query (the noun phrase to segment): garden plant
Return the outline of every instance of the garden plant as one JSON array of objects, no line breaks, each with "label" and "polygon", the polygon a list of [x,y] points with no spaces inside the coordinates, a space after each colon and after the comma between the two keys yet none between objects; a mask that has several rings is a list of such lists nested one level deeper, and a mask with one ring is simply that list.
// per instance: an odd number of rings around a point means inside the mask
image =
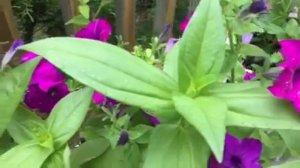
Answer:
[{"label": "garden plant", "polygon": [[[26,44],[17,40],[2,60],[0,78],[0,168],[173,168],[300,168],[300,78],[299,74],[300,60],[300,32],[298,12],[299,0],[201,0],[194,12],[181,23],[180,29],[183,33],[179,39],[171,38],[167,44],[161,43],[159,37],[153,37],[148,47],[137,45],[132,52],[126,50],[126,44],[119,41],[116,46],[107,42],[111,37],[113,26],[104,18],[85,20],[84,25],[73,37],[56,37],[43,39]],[[21,57],[20,65],[13,68],[6,65],[17,52]],[[79,17],[83,14],[89,19],[89,12],[83,12]],[[89,1],[82,1],[83,7]]]}]

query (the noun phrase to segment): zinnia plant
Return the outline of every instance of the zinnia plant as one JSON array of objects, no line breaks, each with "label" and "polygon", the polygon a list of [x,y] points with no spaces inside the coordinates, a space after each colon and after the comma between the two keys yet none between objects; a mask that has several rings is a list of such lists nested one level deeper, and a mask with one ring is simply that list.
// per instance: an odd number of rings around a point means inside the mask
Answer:
[{"label": "zinnia plant", "polygon": [[[0,167],[7,168],[44,168],[48,167],[75,168],[207,168],[253,168],[270,167],[292,168],[299,165],[300,148],[297,144],[300,132],[299,102],[298,71],[300,63],[300,40],[280,40],[280,50],[285,60],[279,65],[282,71],[275,74],[275,82],[267,78],[277,64],[268,59],[269,53],[251,43],[261,29],[250,20],[241,21],[239,17],[228,17],[235,8],[251,9],[256,14],[267,9],[265,1],[248,1],[244,4],[235,2],[214,0],[201,0],[192,17],[181,25],[184,30],[182,37],[177,40],[172,39],[166,48],[164,65],[161,69],[117,46],[107,43],[113,28],[104,18],[93,20],[72,37],[58,37],[45,39],[17,47],[26,53],[22,55],[22,63],[14,69],[2,71],[0,78],[0,142],[4,141],[8,148],[0,152]],[[262,67],[253,66],[254,71],[244,76],[247,56],[265,58]],[[36,115],[36,111],[48,114],[42,118]],[[11,50],[6,58],[11,57],[15,53]],[[67,80],[74,84],[71,88]]]}]

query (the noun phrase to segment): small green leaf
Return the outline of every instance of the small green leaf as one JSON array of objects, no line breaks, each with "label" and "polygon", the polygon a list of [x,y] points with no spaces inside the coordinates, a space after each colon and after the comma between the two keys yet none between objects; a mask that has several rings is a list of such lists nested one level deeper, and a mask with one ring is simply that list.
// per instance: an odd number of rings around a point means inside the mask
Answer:
[{"label": "small green leaf", "polygon": [[129,144],[131,145],[122,146],[118,146],[114,149],[110,148],[97,158],[94,159],[87,163],[82,166],[84,168],[140,168],[139,163],[140,165],[141,159],[141,154],[137,145],[135,144]]},{"label": "small green leaf", "polygon": [[219,98],[223,100],[228,106],[228,110],[226,120],[227,126],[234,126],[247,127],[258,128],[277,129],[281,129],[300,130],[300,117],[296,113],[291,104],[283,100],[280,100],[273,97],[271,95],[266,88],[260,87],[257,82],[250,82],[247,84],[223,84],[212,86],[206,94],[210,96],[214,96]]},{"label": "small green leaf", "polygon": [[177,111],[192,125],[196,128],[199,133],[202,134],[208,144],[214,153],[218,161],[222,161],[224,145],[225,135],[226,131],[225,126],[225,118],[227,109],[226,104],[219,99],[211,97],[199,97],[195,99],[190,98],[182,95],[178,95],[173,98]]},{"label": "small green leaf", "polygon": [[0,157],[0,163],[1,167],[6,168],[18,168],[22,167],[27,168],[40,168],[43,163],[51,153],[52,153],[53,149],[47,148],[44,147],[39,145],[35,142],[28,142],[23,144],[22,144],[15,147],[11,149],[2,155]]},{"label": "small green leaf", "polygon": [[84,143],[77,148],[73,149],[71,155],[71,167],[74,168],[80,168],[81,165],[99,156],[107,150],[110,144],[108,143],[110,142],[103,138],[99,138],[91,140],[90,140]]},{"label": "small green leaf", "polygon": [[210,154],[210,151],[207,145],[201,136],[193,128],[189,127],[185,128],[179,127],[175,125],[160,125],[154,129],[146,155],[146,159],[143,168],[207,168],[208,158]]},{"label": "small green leaf", "polygon": [[285,30],[286,32],[289,37],[297,39],[300,38],[300,28],[298,23],[295,19],[291,19],[291,21],[290,19],[285,28]]},{"label": "small green leaf", "polygon": [[268,54],[262,49],[257,46],[250,44],[241,44],[241,47],[239,51],[241,55],[242,54],[246,56],[255,56],[266,57],[270,57],[270,55]]},{"label": "small green leaf", "polygon": [[81,26],[85,26],[89,23],[89,19],[86,18],[82,15],[78,15],[74,17],[66,23],[66,25],[73,24],[80,25]]},{"label": "small green leaf", "polygon": [[51,112],[50,116],[46,120],[48,130],[53,135],[53,139],[55,144],[55,148],[58,149],[62,147],[76,132],[80,127],[88,111],[91,100],[92,94],[92,89],[85,88],[70,94],[65,97],[57,103]]},{"label": "small green leaf", "polygon": [[223,63],[225,55],[225,32],[223,22],[223,17],[221,7],[218,0],[201,0],[201,1],[194,13],[187,28],[184,33],[179,45],[180,49],[178,65],[178,71],[179,83],[180,91],[185,92],[188,90],[195,90],[197,78],[198,79],[206,74],[219,74],[221,70]]},{"label": "small green leaf", "polygon": [[296,156],[300,156],[300,131],[290,130],[278,130],[278,132],[281,136],[289,150],[291,151],[292,155]]},{"label": "small green leaf", "polygon": [[61,149],[57,151],[56,151],[49,156],[43,164],[41,168],[68,168],[68,167],[65,163],[64,161],[65,157],[70,157],[67,155],[65,155],[65,151],[69,149],[69,148],[67,145],[66,147]]},{"label": "small green leaf", "polygon": [[271,166],[268,168],[299,168],[300,166],[300,160],[290,160],[292,161],[288,161],[284,163],[277,165]]},{"label": "small green leaf", "polygon": [[35,139],[35,140],[39,141],[40,136],[48,134],[47,133],[45,122],[40,118],[33,112],[29,111],[23,107],[19,107],[16,111],[7,129],[8,129],[9,134],[13,137],[14,141],[15,141],[20,144],[21,143],[27,142]]},{"label": "small green leaf", "polygon": [[89,19],[90,15],[90,10],[89,6],[85,4],[86,5],[80,5],[78,8],[81,15],[87,19]]},{"label": "small green leaf", "polygon": [[173,47],[170,51],[171,52],[167,53],[164,64],[163,70],[176,81],[178,82],[178,58],[179,60],[180,41],[178,41]]},{"label": "small green leaf", "polygon": [[9,123],[14,112],[17,108],[19,104],[22,100],[24,94],[26,90],[31,77],[31,75],[34,69],[38,63],[40,59],[36,59],[34,60],[29,62],[21,65],[5,74],[3,75],[5,76],[0,76],[0,115],[1,113],[0,122],[0,136],[1,136]]},{"label": "small green leaf", "polygon": [[171,99],[173,90],[177,90],[177,86],[176,82],[162,71],[148,64],[142,60],[133,56],[126,51],[115,46],[105,43],[93,40],[73,38],[51,38],[39,41],[21,47],[22,49],[32,51],[44,57],[63,71],[80,82],[93,88],[101,92],[105,95],[124,103],[135,106],[141,107],[154,113],[161,117],[172,118],[176,117],[173,104]]},{"label": "small green leaf", "polygon": [[231,29],[234,31],[232,32],[238,35],[241,35],[249,33],[258,32],[262,33],[264,30],[262,28],[255,24],[249,21],[243,21],[238,19],[234,19],[233,21],[232,19],[230,23]]},{"label": "small green leaf", "polygon": [[138,139],[148,133],[153,129],[153,127],[146,125],[138,125],[132,128],[128,131],[129,135],[129,139],[134,141],[134,140]]}]

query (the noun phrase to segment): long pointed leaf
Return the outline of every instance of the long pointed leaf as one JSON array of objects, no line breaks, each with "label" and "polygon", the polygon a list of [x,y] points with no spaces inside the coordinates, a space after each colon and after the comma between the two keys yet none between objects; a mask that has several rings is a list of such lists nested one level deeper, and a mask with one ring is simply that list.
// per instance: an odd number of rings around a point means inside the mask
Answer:
[{"label": "long pointed leaf", "polygon": [[61,147],[73,136],[80,127],[88,111],[91,100],[92,94],[92,90],[86,88],[72,93],[68,95],[58,102],[53,109],[49,117],[46,122],[47,122],[47,126],[49,131],[53,136],[54,141],[56,149]]},{"label": "long pointed leaf", "polygon": [[53,149],[51,149],[40,146],[34,142],[29,142],[21,145],[19,145],[11,149],[2,155],[0,157],[0,163],[1,167],[6,168],[22,168],[20,167],[29,168],[40,168],[43,163],[50,154],[52,153]]},{"label": "long pointed leaf", "polygon": [[50,38],[48,39],[39,41],[22,47],[22,49],[32,51],[44,57],[63,71],[77,80],[103,93],[107,96],[128,104],[138,106],[150,111],[169,116],[176,114],[171,99],[172,92],[177,89],[177,85],[175,81],[163,72],[156,68],[133,56],[126,51],[112,45],[92,40],[71,38]]},{"label": "long pointed leaf", "polygon": [[21,101],[22,101],[23,96],[28,84],[31,77],[31,75],[34,69],[38,63],[39,59],[37,59],[24,64],[23,64],[14,69],[0,77],[0,136],[1,136],[10,121],[13,114],[16,109]]},{"label": "long pointed leaf", "polygon": [[300,130],[300,117],[297,113],[293,108],[291,104],[283,100],[280,100],[271,96],[271,95],[266,88],[260,87],[254,83],[247,84],[224,84],[216,85],[209,90],[206,96],[214,96],[218,97],[223,100],[227,104],[228,108],[228,114],[227,112],[226,122],[228,126],[237,126],[258,128],[275,129],[281,129]]},{"label": "long pointed leaf", "polygon": [[173,98],[178,113],[182,115],[188,122],[196,128],[198,132],[202,134],[208,144],[214,153],[216,157],[220,162],[222,161],[225,135],[226,131],[225,126],[225,118],[227,109],[226,104],[222,102],[218,99],[211,97],[200,97],[194,100],[194,99],[182,95],[178,95]]},{"label": "long pointed leaf", "polygon": [[38,117],[35,113],[21,107],[19,107],[16,111],[7,129],[9,133],[16,142],[20,144],[23,143],[34,140],[37,142],[44,136],[51,136],[46,127],[46,125],[45,121]]},{"label": "long pointed leaf", "polygon": [[192,85],[197,83],[197,80],[206,74],[212,73],[213,74],[219,74],[222,66],[225,54],[225,34],[223,22],[223,17],[219,0],[201,0],[201,1],[194,13],[186,30],[182,37],[180,46],[179,65],[179,84],[180,90],[185,91],[191,87]]},{"label": "long pointed leaf", "polygon": [[207,168],[207,161],[210,154],[209,148],[201,136],[194,129],[189,127],[185,128],[182,128],[175,125],[160,125],[154,129],[154,131],[151,137],[150,143],[143,168],[203,168]]}]

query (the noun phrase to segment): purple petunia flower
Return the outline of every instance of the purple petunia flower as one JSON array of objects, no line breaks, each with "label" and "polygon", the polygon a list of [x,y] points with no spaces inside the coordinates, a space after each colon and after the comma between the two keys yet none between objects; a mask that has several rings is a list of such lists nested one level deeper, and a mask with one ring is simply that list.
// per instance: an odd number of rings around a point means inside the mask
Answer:
[{"label": "purple petunia flower", "polygon": [[249,33],[247,34],[243,34],[242,37],[242,43],[247,44],[248,44],[252,41],[253,37],[253,33]]},{"label": "purple petunia flower", "polygon": [[184,32],[190,20],[190,18],[187,18],[183,20],[180,25],[180,31],[183,32]]},{"label": "purple petunia flower", "polygon": [[83,28],[78,32],[75,35],[75,37],[82,38],[92,39],[106,42],[109,38],[112,32],[112,27],[109,22],[105,19],[96,19],[92,21],[91,21],[87,26]]},{"label": "purple petunia flower", "polygon": [[[42,91],[47,92],[52,87],[56,85],[64,82],[64,77],[62,73],[52,64],[47,61],[48,60],[43,59],[39,64],[33,73],[30,84],[37,84],[40,88]],[[31,60],[32,59],[37,57],[37,55],[31,52],[25,53],[22,57],[21,63],[24,63]]]},{"label": "purple petunia flower", "polygon": [[252,4],[250,5],[249,10],[251,13],[258,13],[263,12],[268,10],[269,8],[267,0],[254,0]]},{"label": "purple petunia flower", "polygon": [[252,80],[256,78],[256,73],[255,72],[251,70],[245,69],[246,73],[245,72],[244,79],[245,81]]},{"label": "purple petunia flower", "polygon": [[180,39],[174,38],[170,38],[167,43],[166,46],[165,51],[163,52],[168,53],[170,51],[179,40]]},{"label": "purple petunia flower", "polygon": [[[28,89],[25,95],[24,103],[31,109],[36,109],[43,113],[49,113],[58,101],[69,93],[68,87],[65,83],[64,75],[52,64],[43,58],[34,71],[32,75],[31,80],[29,84]],[[36,53],[28,52],[22,56],[21,63],[24,63],[33,59],[37,57]]]},{"label": "purple petunia flower", "polygon": [[225,144],[224,157],[222,163],[218,163],[214,156],[211,156],[209,160],[209,168],[262,168],[261,164],[259,163],[261,152],[262,154],[262,144],[259,140],[251,138],[239,139],[236,138],[228,134],[226,135]]},{"label": "purple petunia flower", "polygon": [[269,86],[269,91],[276,97],[288,100],[292,102],[296,110],[300,113],[300,59],[300,40],[284,40],[279,42],[279,43],[281,47],[281,52],[284,58],[284,60],[279,66],[284,69],[283,70],[278,77],[274,83],[270,88]]},{"label": "purple petunia flower", "polygon": [[15,40],[10,48],[5,54],[1,62],[1,69],[5,69],[4,68],[9,62],[13,57],[17,51],[18,47],[22,46],[24,43],[24,42],[20,40],[16,40],[16,42]]},{"label": "purple petunia flower", "polygon": [[157,117],[147,113],[145,113],[146,117],[147,117],[151,124],[151,125],[156,126],[160,124],[160,121]]},{"label": "purple petunia flower", "polygon": [[99,105],[104,103],[106,99],[106,97],[104,95],[99,92],[95,91],[93,94],[92,99],[95,104]]},{"label": "purple petunia flower", "polygon": [[33,84],[29,85],[24,101],[27,106],[32,109],[36,109],[43,113],[50,113],[52,109],[59,100],[66,96],[69,92],[68,87],[65,83],[61,83],[48,89],[46,92],[40,89],[40,88],[37,84]]},{"label": "purple petunia flower", "polygon": [[125,145],[129,140],[129,135],[126,131],[122,131],[122,132],[118,141],[118,145]]}]

